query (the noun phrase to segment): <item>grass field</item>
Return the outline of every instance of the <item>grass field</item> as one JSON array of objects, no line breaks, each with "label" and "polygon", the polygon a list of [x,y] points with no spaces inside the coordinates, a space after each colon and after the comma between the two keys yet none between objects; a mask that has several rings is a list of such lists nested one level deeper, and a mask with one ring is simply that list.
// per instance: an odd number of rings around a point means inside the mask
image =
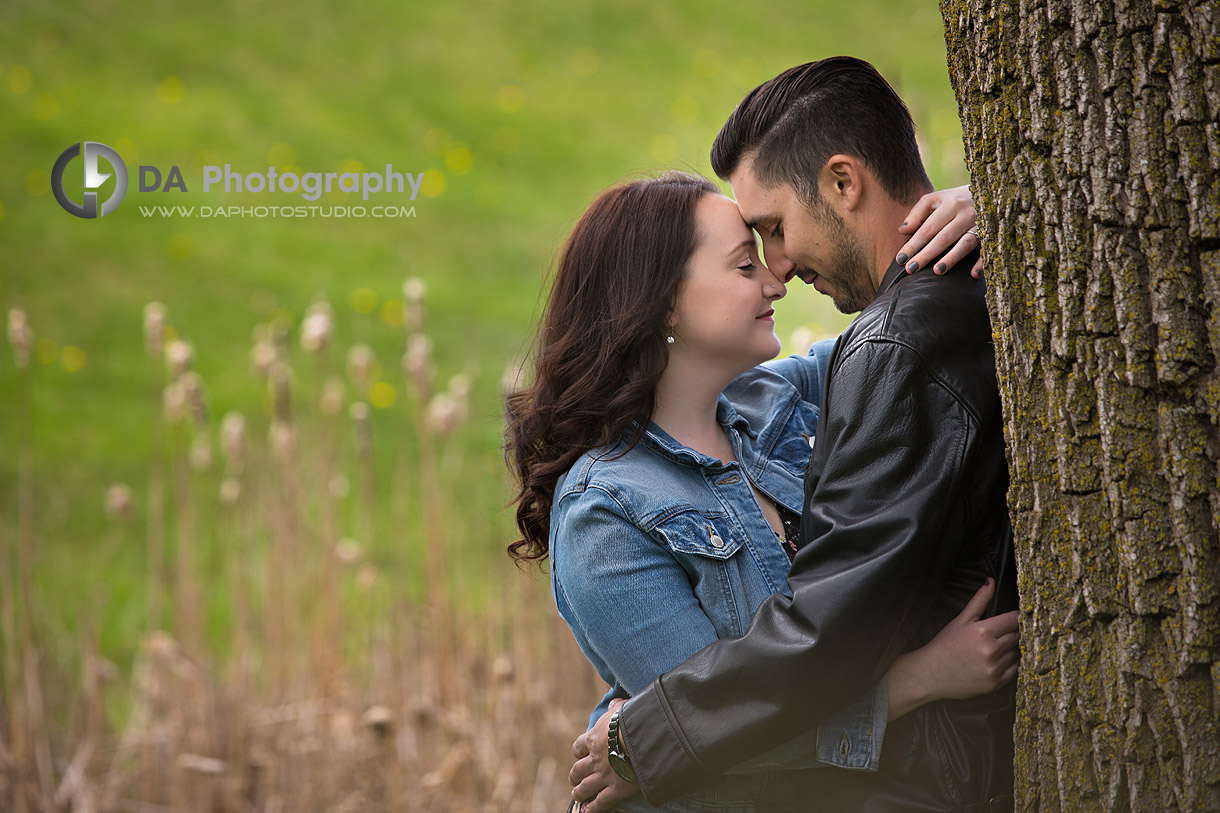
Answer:
[{"label": "grass field", "polygon": [[[7,154],[0,166],[0,306],[23,310],[36,337],[29,366],[20,371],[7,344],[0,359],[0,546],[16,582],[28,575],[26,618],[39,653],[57,754],[79,738],[89,693],[78,687],[90,652],[116,665],[119,676],[103,699],[105,726],[120,731],[133,710],[131,666],[147,656],[146,631],[197,626],[196,656],[219,666],[233,662],[241,613],[264,620],[276,604],[272,592],[250,587],[250,607],[235,608],[234,571],[286,576],[304,629],[340,606],[349,628],[329,631],[328,669],[369,675],[373,639],[390,646],[441,606],[457,644],[418,643],[432,657],[496,657],[495,647],[515,647],[512,626],[537,625],[540,659],[562,651],[541,575],[517,572],[502,553],[514,533],[504,506],[510,494],[499,447],[501,379],[525,355],[551,258],[582,207],[596,192],[620,179],[675,166],[708,173],[707,150],[720,124],[745,91],[791,64],[841,52],[867,57],[897,85],[916,117],[928,169],[938,187],[966,181],[936,4],[780,2],[760,11],[724,2],[349,4],[262,2],[182,5],[106,0],[56,4],[17,0],[0,7],[0,131]],[[202,166],[227,164],[241,172],[375,172],[389,162],[398,172],[425,173],[419,196],[323,194],[317,206],[404,204],[415,214],[401,219],[142,216],[140,206],[296,206],[300,194],[203,191]],[[66,146],[88,140],[113,146],[126,162],[132,183],[119,210],[98,220],[79,220],[61,210],[50,190],[51,165]],[[250,368],[258,330],[282,336],[277,361],[290,370],[301,491],[290,505],[270,495],[283,484],[268,431],[276,421],[274,388]],[[190,342],[204,414],[166,423],[161,417],[166,372],[142,334],[145,305],[155,300],[167,308],[169,337]],[[257,502],[239,517],[218,495],[230,472],[219,444],[221,416],[242,413],[251,439],[247,497]],[[403,282],[422,280],[435,379],[413,385],[400,366],[406,343]],[[777,313],[781,336],[837,333],[845,321],[811,291],[793,291]],[[469,379],[468,414],[451,429],[426,421],[427,399],[459,374]],[[302,318],[318,299],[330,303],[334,331],[328,352],[310,354],[298,343]],[[180,169],[187,191],[138,191],[139,165]],[[330,575],[328,541],[354,539],[359,562]],[[347,409],[355,400],[369,405],[372,446],[364,453]],[[118,520],[106,515],[106,493],[116,483],[131,488],[131,506]],[[360,376],[346,375],[348,349],[364,343],[377,362]],[[339,414],[318,405],[330,376],[346,380]],[[268,628],[253,623],[249,650],[269,659]],[[189,465],[190,445],[210,447],[211,465]],[[540,737],[537,746],[562,756],[568,738]],[[24,703],[10,670],[5,685],[9,709]],[[276,552],[277,537],[319,547]],[[332,603],[308,601],[334,577]],[[299,524],[299,533],[275,532],[276,517]],[[437,545],[445,549],[439,572],[427,558]],[[164,593],[159,619],[148,616],[157,592]],[[592,706],[597,687],[575,680]]]}]

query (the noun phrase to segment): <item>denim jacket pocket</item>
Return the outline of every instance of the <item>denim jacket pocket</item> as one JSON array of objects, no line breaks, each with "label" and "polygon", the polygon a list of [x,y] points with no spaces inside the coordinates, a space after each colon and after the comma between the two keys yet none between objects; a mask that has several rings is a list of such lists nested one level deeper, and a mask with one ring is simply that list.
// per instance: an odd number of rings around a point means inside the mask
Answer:
[{"label": "denim jacket pocket", "polygon": [[742,542],[738,534],[734,533],[727,516],[723,514],[708,514],[691,510],[674,514],[657,523],[656,530],[665,540],[671,549],[678,553],[694,555],[715,560],[727,560],[741,548]]},{"label": "denim jacket pocket", "polygon": [[687,510],[668,516],[657,525],[655,530],[664,540],[687,573],[694,594],[720,638],[737,637],[743,634],[752,614],[752,610],[762,598],[763,591],[758,588],[757,569],[742,552],[743,540],[735,531],[728,516]]}]

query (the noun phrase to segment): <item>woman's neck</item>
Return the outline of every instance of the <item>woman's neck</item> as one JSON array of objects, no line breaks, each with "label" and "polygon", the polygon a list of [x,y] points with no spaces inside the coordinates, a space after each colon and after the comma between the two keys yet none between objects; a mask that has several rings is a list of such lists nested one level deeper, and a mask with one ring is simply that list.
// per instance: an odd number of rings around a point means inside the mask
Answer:
[{"label": "woman's neck", "polygon": [[720,394],[734,376],[717,376],[704,365],[685,363],[680,359],[672,359],[657,385],[653,421],[677,441],[703,454],[727,462],[735,459],[726,434],[717,420],[717,408]]}]

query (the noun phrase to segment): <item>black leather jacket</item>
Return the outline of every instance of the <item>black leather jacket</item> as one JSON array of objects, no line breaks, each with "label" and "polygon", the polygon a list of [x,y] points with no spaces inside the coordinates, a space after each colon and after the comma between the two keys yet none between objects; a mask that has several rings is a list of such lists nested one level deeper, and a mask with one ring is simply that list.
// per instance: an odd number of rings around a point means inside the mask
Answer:
[{"label": "black leather jacket", "polygon": [[[789,578],[794,597],[774,596],[759,608],[745,637],[711,644],[628,702],[622,713],[625,740],[645,797],[655,805],[701,786],[709,777],[813,727],[878,681],[899,654],[925,644],[956,615],[989,575],[1001,584],[991,613],[1016,609],[1015,573],[1006,500],[1008,480],[990,326],[982,282],[969,276],[973,255],[943,276],[906,273],[896,264],[887,271],[878,296],[841,336],[832,357],[823,411],[808,475],[802,537],[810,543],[796,555]],[[967,701],[935,701],[889,724],[877,774],[828,768],[809,772],[808,810],[850,811],[933,810],[992,811],[1011,806],[1015,689],[1011,687]]]}]

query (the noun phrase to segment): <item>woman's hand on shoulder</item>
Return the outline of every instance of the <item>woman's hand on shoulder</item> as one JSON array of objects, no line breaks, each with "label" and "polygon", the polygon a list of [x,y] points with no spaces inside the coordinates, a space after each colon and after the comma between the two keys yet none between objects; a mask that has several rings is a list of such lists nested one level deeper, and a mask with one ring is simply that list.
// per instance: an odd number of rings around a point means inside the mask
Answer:
[{"label": "woman's hand on shoulder", "polygon": [[1019,655],[1018,613],[1014,611],[986,619],[980,619],[995,593],[995,582],[989,578],[956,618],[950,621],[929,643],[918,649],[898,656],[888,672],[889,720],[895,720],[928,702],[945,699],[964,699],[992,692],[1015,680]]},{"label": "woman's hand on shoulder", "polygon": [[[933,270],[937,273],[944,273],[981,244],[974,230],[976,223],[976,212],[968,186],[931,192],[921,197],[909,214],[899,233],[910,236],[895,259],[910,272],[921,270],[944,254]],[[983,266],[981,256],[970,271],[976,278],[980,276]]]}]

